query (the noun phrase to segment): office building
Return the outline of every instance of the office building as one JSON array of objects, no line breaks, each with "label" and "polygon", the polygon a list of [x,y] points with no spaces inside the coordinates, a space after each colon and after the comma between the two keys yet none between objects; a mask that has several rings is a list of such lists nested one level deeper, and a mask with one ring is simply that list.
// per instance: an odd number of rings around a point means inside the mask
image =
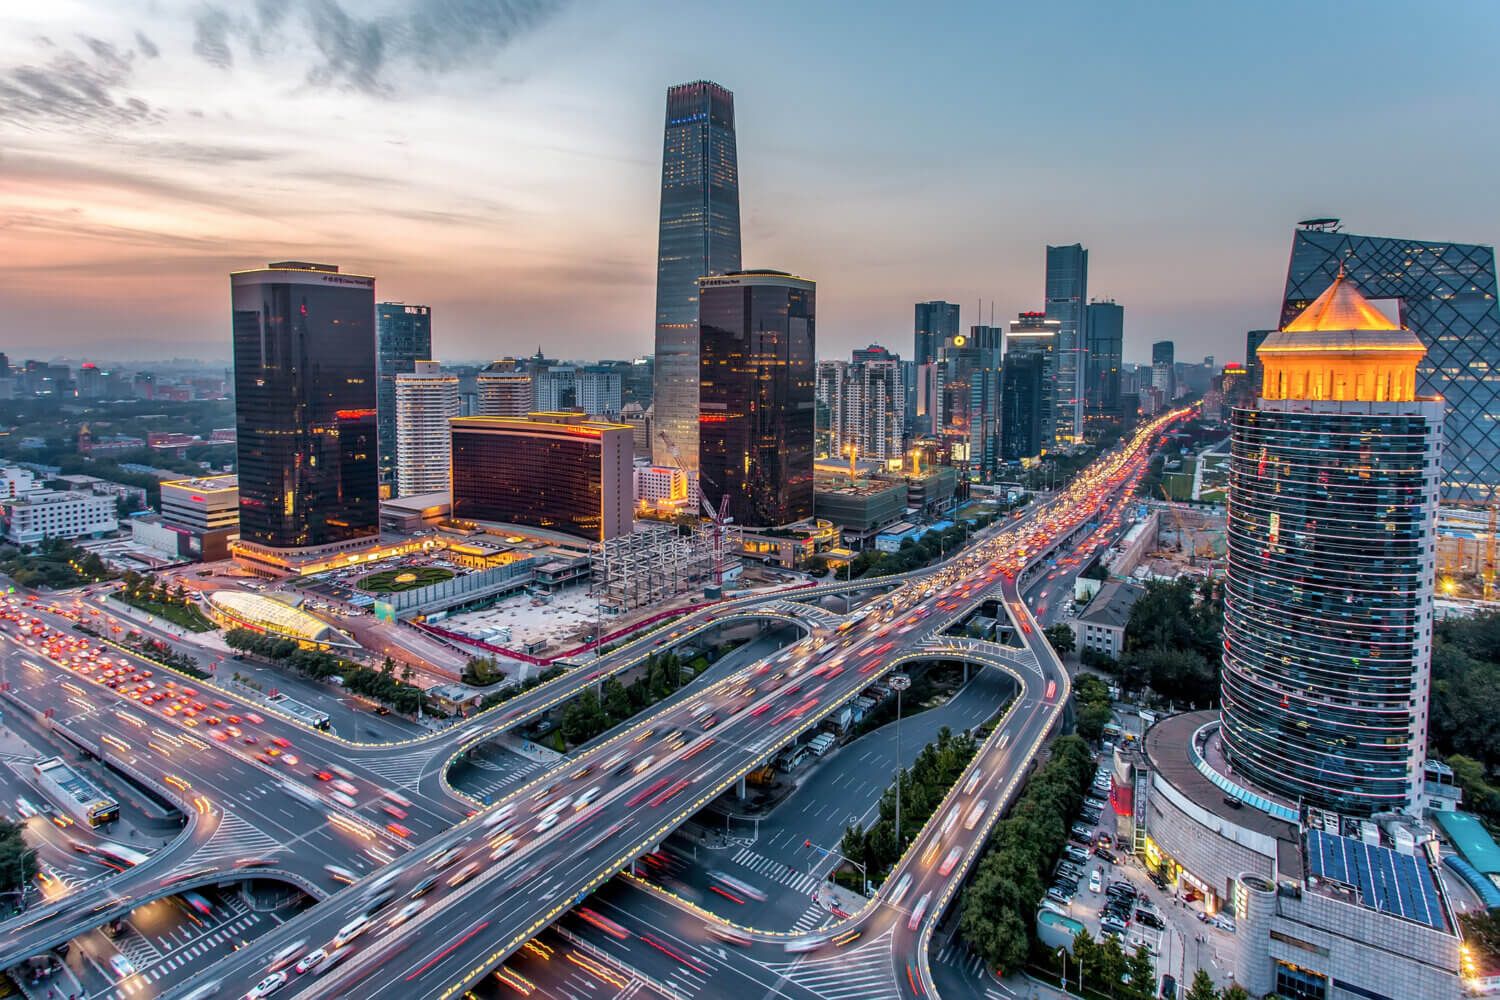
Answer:
[{"label": "office building", "polygon": [[877,344],[854,352],[852,362],[824,361],[817,363],[816,395],[821,411],[827,414],[827,455],[842,456],[851,452],[859,458],[885,462],[900,459],[903,453],[905,398],[901,359]]},{"label": "office building", "polygon": [[700,409],[701,437],[700,492],[716,509],[722,496],[730,496],[729,511],[740,525],[759,527],[786,524],[812,516],[815,391],[815,282],[777,271],[756,270],[700,279]]},{"label": "office building", "polygon": [[1341,275],[1302,312],[1263,342],[1259,350],[1265,378],[1256,404],[1232,411],[1227,574],[1222,685],[1223,739],[1236,774],[1289,799],[1354,815],[1414,807],[1426,748],[1436,533],[1444,401],[1418,395],[1418,367],[1425,351],[1418,335],[1393,323],[1357,291],[1352,278]]},{"label": "office building", "polygon": [[1002,372],[1001,457],[1005,463],[1025,463],[1038,459],[1043,452],[1045,438],[1053,429],[1045,403],[1047,398],[1044,356],[1038,353],[1011,353],[1006,356]]},{"label": "office building", "polygon": [[969,334],[951,338],[940,351],[940,361],[945,370],[943,435],[954,461],[972,481],[989,483],[997,477],[1001,462],[1000,451],[1001,370],[1003,335],[999,327],[971,326]]},{"label": "office building", "polygon": [[625,425],[588,419],[585,414],[536,412],[524,418],[474,417],[452,419],[452,517],[457,521],[506,523],[551,530],[597,542],[631,532],[633,500],[633,448],[631,428]]},{"label": "office building", "polygon": [[622,377],[616,369],[604,366],[592,366],[576,372],[574,385],[577,408],[591,415],[607,417],[613,420],[619,416],[622,408]]},{"label": "office building", "polygon": [[1088,251],[1079,244],[1046,247],[1045,310],[1047,317],[1058,321],[1056,372],[1053,406],[1056,415],[1055,444],[1061,449],[1083,443],[1085,355],[1085,332],[1088,267]]},{"label": "office building", "polygon": [[477,374],[478,415],[523,417],[535,409],[532,376],[522,371],[485,371]]},{"label": "office building", "polygon": [[394,472],[396,443],[396,414],[395,381],[398,374],[413,372],[416,360],[432,358],[430,306],[410,305],[400,302],[382,302],[376,306],[378,374],[377,400],[380,479],[390,483]]},{"label": "office building", "polygon": [[916,365],[930,364],[936,361],[941,347],[954,337],[960,335],[960,308],[958,304],[939,300],[915,304],[914,339],[914,351],[913,360]]},{"label": "office building", "polygon": [[916,421],[912,429],[913,437],[935,437],[939,435],[945,422],[943,403],[946,378],[945,366],[937,362],[916,366],[915,399],[913,405]]},{"label": "office building", "polygon": [[1095,440],[1101,431],[1111,428],[1118,429],[1123,423],[1120,407],[1120,381],[1123,347],[1123,308],[1112,301],[1097,301],[1089,303],[1086,312],[1085,388],[1084,395],[1085,417],[1085,437]]},{"label": "office building", "polygon": [[1014,358],[1033,356],[1040,358],[1041,410],[1044,417],[1034,436],[1028,433],[1014,438],[1018,447],[1030,449],[1034,438],[1036,451],[1026,450],[1007,459],[1015,460],[1057,450],[1056,395],[1059,383],[1058,366],[1058,353],[1061,334],[1061,322],[1040,311],[1019,312],[1017,319],[1010,322],[1006,365]]},{"label": "office building", "polygon": [[715,83],[700,81],[668,89],[663,153],[656,308],[654,390],[654,451],[656,465],[680,465],[691,474],[698,471],[699,437],[699,278],[740,270],[741,254],[739,199],[733,94]]},{"label": "office building", "polygon": [[570,365],[551,365],[537,371],[533,377],[534,406],[537,411],[558,412],[579,408],[577,393],[577,369]]},{"label": "office building", "polygon": [[31,545],[50,538],[71,539],[100,536],[118,530],[116,501],[112,496],[42,489],[30,491],[12,499],[0,497],[0,511],[4,514],[5,540],[17,545]]},{"label": "office building", "polygon": [[1170,341],[1159,341],[1152,344],[1151,387],[1160,391],[1164,404],[1168,405],[1177,396],[1177,385],[1174,342]]},{"label": "office building", "polygon": [[401,497],[444,491],[449,488],[451,438],[448,421],[459,415],[459,378],[443,372],[439,363],[431,360],[418,360],[414,371],[396,376],[396,433],[397,437],[396,496]]},{"label": "office building", "polygon": [[1344,268],[1352,282],[1369,298],[1398,300],[1400,322],[1421,337],[1427,353],[1419,368],[1418,393],[1441,396],[1446,404],[1444,456],[1444,500],[1486,504],[1500,485],[1500,349],[1500,315],[1494,250],[1492,246],[1356,235],[1337,231],[1338,220],[1313,220],[1295,231],[1281,320],[1287,323]]},{"label": "office building", "polygon": [[374,278],[342,273],[333,265],[285,262],[231,275],[241,544],[284,553],[288,550],[330,551],[361,546],[377,539],[379,511]]},{"label": "office building", "polygon": [[1259,393],[1262,381],[1263,373],[1258,355],[1259,346],[1276,330],[1249,330],[1246,334],[1246,352],[1244,364],[1247,371],[1247,380],[1251,388],[1252,397]]}]

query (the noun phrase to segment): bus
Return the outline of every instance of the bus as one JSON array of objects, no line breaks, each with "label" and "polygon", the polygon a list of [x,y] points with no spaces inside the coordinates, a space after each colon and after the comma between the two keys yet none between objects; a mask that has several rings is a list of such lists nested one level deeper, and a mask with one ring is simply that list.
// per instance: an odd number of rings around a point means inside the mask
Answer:
[{"label": "bus", "polygon": [[200,915],[210,917],[213,913],[213,908],[203,896],[195,892],[181,892],[181,898],[185,904]]},{"label": "bus", "polygon": [[282,712],[295,720],[318,730],[325,731],[329,730],[331,723],[330,717],[323,712],[280,693],[269,695],[266,700]]},{"label": "bus", "polygon": [[106,841],[102,841],[89,847],[90,852],[110,866],[121,870],[142,864],[149,859],[149,855],[125,846]]},{"label": "bus", "polygon": [[37,761],[33,766],[38,785],[53,799],[60,802],[76,821],[85,822],[95,828],[119,819],[119,805],[90,781],[67,764],[58,756]]}]

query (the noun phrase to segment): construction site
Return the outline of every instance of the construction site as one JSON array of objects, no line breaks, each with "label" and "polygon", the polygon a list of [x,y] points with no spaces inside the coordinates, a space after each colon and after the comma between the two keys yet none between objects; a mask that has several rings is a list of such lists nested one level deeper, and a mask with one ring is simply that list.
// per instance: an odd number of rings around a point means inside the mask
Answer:
[{"label": "construction site", "polygon": [[1438,597],[1442,601],[1494,603],[1496,599],[1495,589],[1497,565],[1497,528],[1500,524],[1500,499],[1493,498],[1485,507],[1443,507],[1439,509],[1437,557]]},{"label": "construction site", "polygon": [[724,584],[739,577],[740,557],[731,554],[739,548],[739,529],[721,518],[701,520],[691,526],[660,523],[638,523],[632,533],[591,545],[592,593],[605,614],[616,615],[662,603],[700,586],[707,597],[719,596]]}]

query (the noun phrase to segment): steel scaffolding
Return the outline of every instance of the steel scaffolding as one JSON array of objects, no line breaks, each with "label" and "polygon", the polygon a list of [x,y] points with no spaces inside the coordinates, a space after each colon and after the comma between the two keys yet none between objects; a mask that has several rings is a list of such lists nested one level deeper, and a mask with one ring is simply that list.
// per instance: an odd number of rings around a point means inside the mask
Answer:
[{"label": "steel scaffolding", "polygon": [[[672,524],[639,524],[631,534],[591,545],[592,595],[597,598],[606,613],[621,613],[647,606],[677,596],[694,587],[713,584],[714,566],[714,526],[705,519],[686,533]],[[738,528],[726,526],[725,550],[731,552],[739,548]]]}]

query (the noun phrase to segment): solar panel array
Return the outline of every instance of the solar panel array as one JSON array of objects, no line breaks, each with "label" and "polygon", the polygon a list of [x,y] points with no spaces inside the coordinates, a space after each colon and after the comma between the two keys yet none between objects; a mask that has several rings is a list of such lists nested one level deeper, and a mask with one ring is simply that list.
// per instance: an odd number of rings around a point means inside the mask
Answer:
[{"label": "solar panel array", "polygon": [[1442,907],[1432,875],[1425,862],[1382,846],[1372,846],[1353,838],[1333,835],[1314,829],[1307,832],[1307,859],[1310,873],[1318,878],[1343,884],[1355,890],[1363,904],[1384,913],[1416,921],[1440,930],[1447,928]]}]

